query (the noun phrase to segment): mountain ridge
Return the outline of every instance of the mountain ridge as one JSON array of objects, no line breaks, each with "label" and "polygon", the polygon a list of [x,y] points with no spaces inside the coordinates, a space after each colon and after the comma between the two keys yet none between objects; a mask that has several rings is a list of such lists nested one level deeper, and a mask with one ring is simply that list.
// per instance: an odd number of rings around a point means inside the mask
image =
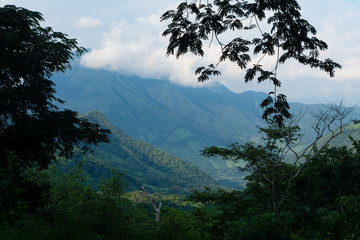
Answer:
[{"label": "mountain ridge", "polygon": [[113,168],[124,173],[130,181],[130,189],[136,189],[135,184],[142,184],[150,190],[155,192],[176,194],[181,193],[187,194],[193,189],[200,189],[205,186],[215,188],[222,186],[194,165],[189,164],[167,153],[163,152],[148,144],[134,139],[129,136],[106,119],[104,115],[97,111],[92,111],[80,116],[98,124],[102,127],[111,130],[111,136],[110,134],[111,143],[104,143],[99,145],[94,152],[94,158],[101,161],[108,167]]},{"label": "mountain ridge", "polygon": [[[52,80],[56,83],[57,97],[66,101],[61,107],[69,108],[82,113],[97,110],[103,113],[113,124],[121,129],[133,138],[149,144],[181,159],[188,163],[195,164],[202,170],[221,183],[233,187],[239,187],[238,181],[243,181],[236,167],[232,167],[221,159],[205,158],[200,155],[200,151],[209,146],[226,146],[236,141],[243,142],[259,140],[258,126],[263,127],[267,123],[261,118],[263,111],[259,105],[268,95],[264,93],[252,91],[241,93],[234,93],[219,83],[211,87],[202,87],[194,88],[175,85],[166,80],[144,79],[134,76],[126,76],[113,72],[85,68],[76,63],[71,71],[54,75]],[[307,105],[299,103],[291,103],[292,110],[308,111],[316,110],[318,105]],[[302,129],[306,132],[311,132],[311,119],[307,117],[300,124]],[[311,134],[305,133],[305,139],[311,140]]]},{"label": "mountain ridge", "polygon": [[[210,145],[228,145],[236,132],[236,136],[244,135],[244,131],[238,130],[239,122],[247,130],[258,131],[254,122],[261,124],[260,111],[252,110],[255,103],[248,103],[240,99],[239,102],[248,105],[248,115],[252,115],[252,120],[236,107],[240,103],[233,103],[225,109],[222,105],[231,103],[231,97],[225,97],[230,91],[223,86],[213,88],[212,92],[205,88],[197,89],[175,86],[168,82],[162,80],[146,79],[141,79],[134,76],[127,77],[114,73],[101,70],[87,69],[75,64],[72,71],[54,75],[53,80],[56,84],[57,96],[67,102],[60,107],[68,108],[83,113],[98,109],[113,123],[135,139],[145,142],[197,166],[217,180],[226,181],[227,178],[238,179],[239,175],[237,169],[229,168],[226,163],[219,159],[206,159],[198,155],[201,150]],[[260,98],[266,94],[258,93]],[[247,138],[252,137],[248,134]]]}]

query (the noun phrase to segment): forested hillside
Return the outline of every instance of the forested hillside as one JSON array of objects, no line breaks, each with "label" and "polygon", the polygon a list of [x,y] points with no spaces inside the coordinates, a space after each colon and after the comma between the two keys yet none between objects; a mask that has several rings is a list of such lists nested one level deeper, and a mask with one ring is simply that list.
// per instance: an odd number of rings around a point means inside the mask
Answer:
[{"label": "forested hillside", "polygon": [[[357,123],[348,123],[343,129],[343,131],[341,135],[340,135],[336,138],[330,143],[330,146],[335,147],[341,146],[352,147],[353,142],[352,142],[351,138],[356,139],[360,139],[360,125]],[[330,137],[328,135],[324,137],[322,141],[324,142],[325,141]]]},{"label": "forested hillside", "polygon": [[72,71],[54,76],[54,80],[57,85],[57,96],[67,99],[63,107],[74,109],[82,113],[95,110],[102,112],[112,123],[135,139],[143,141],[198,167],[217,180],[232,187],[240,187],[236,182],[239,178],[237,170],[229,167],[226,163],[219,159],[206,159],[200,156],[200,152],[205,146],[214,145],[226,145],[237,139],[245,140],[249,139],[257,133],[256,124],[263,125],[258,106],[258,99],[262,98],[265,94],[252,92],[241,94],[234,94],[223,86],[219,85],[212,88],[189,88],[173,85],[167,81],[124,76],[112,72],[87,69],[75,64]]},{"label": "forested hillside", "polygon": [[[127,191],[140,189],[137,184],[143,185],[152,192],[167,193],[188,194],[193,189],[200,189],[205,186],[213,188],[220,187],[214,180],[195,166],[184,162],[184,161],[169,154],[161,151],[148,144],[136,140],[130,137],[111,123],[99,112],[93,111],[82,116],[91,121],[96,123],[105,128],[109,129],[112,133],[110,136],[111,143],[107,144],[100,144],[94,151],[94,156],[87,155],[89,159],[97,160],[107,169],[111,168],[124,173],[127,179]],[[99,174],[96,166],[92,166],[93,171],[87,172],[93,177],[99,178],[109,177],[109,173],[105,175]],[[82,155],[79,151],[74,160],[75,163],[82,159]]]},{"label": "forested hillside", "polygon": [[[166,80],[144,79],[134,76],[124,76],[110,71],[89,69],[85,68],[74,62],[72,70],[65,73],[56,74],[53,78],[57,85],[57,96],[67,100],[63,107],[74,109],[82,113],[97,110],[101,112],[117,127],[121,129],[135,139],[140,140],[171,154],[189,163],[194,164],[215,179],[228,186],[239,188],[238,180],[242,181],[236,168],[232,168],[231,165],[219,159],[207,159],[199,155],[200,151],[209,146],[226,146],[234,142],[259,141],[257,126],[262,126],[266,123],[261,118],[260,101],[266,96],[264,93],[250,92],[239,94],[232,92],[219,83],[210,88],[196,88],[176,86]],[[295,113],[299,112],[303,113],[308,112],[299,124],[305,132],[304,141],[311,141],[313,137],[313,131],[310,126],[313,122],[311,118],[311,112],[316,111],[319,105],[309,105],[294,103],[291,110]]]}]

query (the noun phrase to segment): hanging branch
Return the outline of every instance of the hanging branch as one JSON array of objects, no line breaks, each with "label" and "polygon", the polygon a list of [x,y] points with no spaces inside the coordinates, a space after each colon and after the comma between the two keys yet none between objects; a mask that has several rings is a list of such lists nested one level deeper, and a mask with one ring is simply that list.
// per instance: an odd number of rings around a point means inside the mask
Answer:
[{"label": "hanging branch", "polygon": [[[327,44],[316,37],[316,29],[306,20],[302,18],[299,5],[296,0],[286,1],[282,0],[249,2],[245,1],[219,0],[209,1],[205,4],[198,0],[194,0],[189,3],[187,1],[180,3],[177,9],[166,11],[161,17],[161,21],[170,21],[162,36],[169,36],[169,43],[167,48],[166,55],[174,55],[178,58],[182,55],[189,53],[203,57],[205,53],[204,45],[209,41],[209,46],[216,40],[221,50],[218,63],[212,63],[196,68],[195,73],[198,77],[199,82],[207,81],[211,76],[217,76],[221,74],[218,68],[221,62],[228,61],[236,63],[240,69],[245,71],[244,81],[248,82],[256,79],[260,82],[269,81],[274,85],[274,91],[271,91],[261,105],[264,110],[263,116],[264,120],[275,120],[280,128],[284,122],[292,117],[286,95],[278,93],[282,83],[278,76],[278,70],[279,64],[285,64],[288,60],[293,59],[302,65],[306,65],[312,68],[318,68],[333,77],[336,69],[341,68],[341,65],[329,59],[321,60],[319,56],[320,52],[327,49]],[[274,71],[260,64],[267,57],[271,58],[276,54]],[[228,40],[230,35],[235,33],[235,38]],[[254,59],[261,56],[259,61],[255,64]],[[256,35],[244,33],[255,31]],[[249,20],[249,26],[246,25]]]}]

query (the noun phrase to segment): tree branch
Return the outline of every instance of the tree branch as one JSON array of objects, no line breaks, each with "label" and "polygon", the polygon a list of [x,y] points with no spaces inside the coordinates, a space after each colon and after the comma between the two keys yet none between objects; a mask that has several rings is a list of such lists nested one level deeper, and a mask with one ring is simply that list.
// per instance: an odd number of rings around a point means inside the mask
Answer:
[{"label": "tree branch", "polygon": [[156,222],[160,222],[160,216],[161,202],[160,202],[158,207],[156,207],[156,203],[155,201],[142,185],[138,184],[138,185],[143,191],[151,202],[152,203],[155,214],[155,220]]}]

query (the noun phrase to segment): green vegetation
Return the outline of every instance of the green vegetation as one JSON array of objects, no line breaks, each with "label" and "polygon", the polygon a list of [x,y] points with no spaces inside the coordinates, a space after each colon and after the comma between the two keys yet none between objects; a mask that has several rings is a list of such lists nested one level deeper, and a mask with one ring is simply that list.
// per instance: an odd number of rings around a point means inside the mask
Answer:
[{"label": "green vegetation", "polygon": [[133,138],[149,144],[161,150],[197,166],[212,177],[225,183],[231,182],[233,186],[239,188],[239,185],[228,179],[238,179],[239,175],[235,169],[230,168],[220,159],[209,159],[199,156],[200,151],[205,147],[211,145],[225,146],[233,139],[248,140],[257,133],[256,125],[264,125],[259,116],[260,112],[255,105],[266,95],[262,93],[254,93],[236,94],[230,91],[223,86],[219,86],[208,89],[198,89],[186,88],[174,85],[166,81],[124,76],[111,72],[83,68],[74,62],[72,71],[55,75],[53,79],[57,85],[57,96],[68,100],[63,106],[84,113],[97,110],[106,116],[109,121]]},{"label": "green vegetation", "polygon": [[[353,143],[352,139],[351,141],[351,137],[354,139],[360,139],[360,124],[356,123],[351,123],[345,126],[344,126],[342,134],[340,135],[336,138],[330,143],[330,146],[341,146],[352,147]],[[323,142],[329,139],[329,135],[328,135],[324,137],[321,142]]]},{"label": "green vegetation", "polygon": [[[259,140],[257,126],[265,127],[265,122],[261,120],[261,111],[259,104],[266,94],[254,92],[247,92],[239,94],[234,93],[220,85],[209,88],[196,88],[176,86],[164,80],[142,79],[134,76],[130,77],[111,72],[84,68],[75,63],[73,69],[64,73],[54,75],[53,79],[57,85],[57,96],[68,100],[63,106],[84,113],[88,112],[96,109],[103,114],[117,127],[133,138],[149,144],[159,149],[198,167],[223,185],[240,189],[244,183],[237,170],[218,158],[207,159],[200,155],[200,151],[207,146],[226,146],[235,141],[245,142],[250,141],[255,142]],[[313,122],[311,116],[312,112],[316,113],[321,105],[307,105],[298,103],[290,106],[295,116],[297,112],[308,112],[299,124],[305,133],[304,144],[309,143],[314,137],[314,131],[310,126]],[[358,113],[354,117],[360,118]]]},{"label": "green vegetation", "polygon": [[[104,165],[126,173],[129,178],[127,181],[128,185],[127,190],[135,190],[140,188],[136,184],[143,184],[150,192],[169,193],[190,193],[191,189],[201,189],[204,185],[215,188],[221,186],[198,168],[179,159],[167,153],[161,151],[145,143],[133,139],[113,125],[99,112],[93,111],[82,116],[112,131],[110,136],[111,144],[100,144],[94,153],[94,159],[100,160]],[[75,156],[74,161],[77,162],[82,161],[83,155],[80,153]],[[97,173],[93,171],[88,173],[93,177],[98,178]]]},{"label": "green vegetation", "polygon": [[[269,119],[267,126],[259,128],[264,135],[261,142],[234,143],[227,148],[219,147],[208,147],[202,152],[208,157],[219,156],[238,164],[239,170],[246,173],[246,185],[243,190],[199,189],[204,183],[212,187],[218,187],[209,177],[197,168],[141,142],[134,140],[115,127],[98,112],[91,112],[80,118],[72,110],[60,110],[53,102],[63,102],[54,97],[53,83],[49,78],[54,71],[63,71],[68,68],[73,49],[82,51],[73,39],[68,39],[65,35],[40,26],[41,14],[13,6],[0,7],[0,53],[1,60],[0,89],[0,210],[0,240],[84,239],[88,240],[117,239],[195,239],[213,240],[258,239],[360,239],[360,141],[350,137],[353,146],[328,147],[328,143],[343,130],[343,121],[352,110],[330,104],[328,110],[318,112],[314,127],[316,134],[315,141],[306,147],[299,147],[299,126],[291,122],[280,124],[275,113],[275,119]],[[151,204],[163,202],[160,220],[155,222]],[[127,187],[140,183],[144,185],[153,197],[141,186],[147,197],[138,191],[126,192]],[[87,154],[88,144],[98,145],[94,156]],[[191,187],[196,188],[189,196],[170,194],[176,192],[187,193]],[[172,137],[187,136],[189,132],[180,130]],[[350,130],[357,128],[356,122],[346,128]],[[259,7],[256,17],[265,10]],[[112,144],[100,144],[111,140]],[[218,4],[229,1],[214,1]],[[330,133],[324,138],[326,131]]]},{"label": "green vegetation", "polygon": [[70,68],[70,61],[75,53],[80,54],[85,50],[78,46],[75,39],[70,39],[63,33],[55,32],[49,27],[43,28],[40,24],[43,19],[41,14],[11,5],[0,7],[0,158],[0,217],[5,218],[13,218],[18,210],[40,204],[40,197],[46,186],[38,186],[33,182],[23,177],[23,170],[27,167],[35,165],[45,169],[52,161],[56,160],[57,155],[67,158],[71,157],[75,147],[79,147],[84,152],[91,151],[90,145],[97,145],[101,142],[108,142],[109,131],[101,128],[96,124],[77,117],[77,112],[69,110],[61,110],[55,105],[64,101],[55,97],[54,84],[50,78],[54,72],[63,72]]},{"label": "green vegetation", "polygon": [[[141,200],[137,203],[132,201],[138,198],[139,193],[130,193],[126,194],[123,190],[124,184],[122,180],[122,174],[112,170],[112,177],[102,180],[98,186],[99,192],[95,191],[86,184],[87,177],[83,171],[81,165],[77,165],[68,172],[59,174],[52,168],[48,170],[28,169],[26,173],[27,177],[40,185],[49,184],[50,188],[42,198],[44,202],[42,206],[34,208],[30,211],[24,210],[17,218],[10,221],[1,220],[0,231],[0,238],[5,240],[30,239],[103,239],[202,239],[205,233],[201,231],[201,223],[191,213],[166,206],[162,209],[162,222],[157,225],[153,219],[152,213],[147,205]],[[180,197],[174,196],[169,196],[162,198],[158,194],[157,199],[172,201]]]},{"label": "green vegetation", "polygon": [[[248,172],[246,188],[241,191],[235,190],[231,191],[206,189],[201,191],[195,191],[186,199],[180,195],[166,195],[151,193],[156,202],[162,202],[161,221],[156,224],[151,204],[143,193],[139,191],[124,193],[124,174],[112,170],[109,178],[100,180],[96,191],[87,184],[87,176],[80,164],[66,172],[59,172],[54,166],[47,170],[31,168],[25,172],[26,178],[39,186],[49,186],[40,198],[41,204],[28,208],[19,208],[16,218],[3,220],[0,226],[0,239],[142,239],[229,239],[294,239],[358,239],[360,235],[359,221],[360,211],[360,178],[358,173],[360,169],[360,141],[353,140],[354,148],[340,147],[324,148],[309,160],[287,190],[287,197],[276,213],[273,209],[273,196],[269,183],[262,179],[257,169]],[[277,174],[279,182],[284,181],[292,166],[286,163],[282,163]],[[272,167],[268,165],[258,170],[267,174],[272,172]],[[282,189],[278,188],[276,193],[281,193]]]},{"label": "green vegetation", "polygon": [[70,68],[70,61],[73,57],[74,51],[80,54],[86,50],[77,46],[76,39],[68,39],[64,33],[55,32],[50,28],[41,28],[40,23],[43,19],[40,13],[13,6],[0,7],[0,27],[1,41],[0,53],[1,61],[0,88],[1,92],[0,99],[0,146],[1,168],[6,168],[6,160],[10,152],[14,153],[23,166],[28,166],[35,163],[45,168],[55,158],[55,154],[58,150],[60,156],[70,157],[74,146],[81,147],[83,151],[89,150],[88,144],[97,144],[104,141],[108,141],[107,135],[109,131],[100,129],[98,125],[91,123],[85,119],[79,119],[76,112],[69,110],[61,110],[55,105],[64,101],[55,97],[54,84],[50,78],[54,72],[63,72]]},{"label": "green vegetation", "polygon": [[[216,219],[220,219],[218,222],[214,221],[211,229],[214,239],[282,239],[333,239],[358,239],[360,235],[359,223],[360,211],[359,199],[360,193],[360,179],[357,173],[360,169],[360,157],[359,141],[353,140],[353,148],[341,147],[323,148],[320,152],[316,152],[310,159],[294,166],[289,163],[278,161],[281,153],[279,148],[275,149],[269,142],[262,147],[256,147],[249,145],[235,148],[235,146],[227,151],[223,149],[208,149],[207,153],[215,153],[227,156],[231,159],[242,158],[248,163],[244,170],[248,171],[246,188],[242,191],[227,192],[222,190],[214,191],[209,189],[204,192],[194,192],[190,199],[194,201],[203,202],[208,208],[214,208],[219,211]],[[280,140],[274,135],[269,140]],[[300,173],[296,176],[292,175],[294,170]],[[245,156],[249,151],[253,152],[251,156]]]}]

